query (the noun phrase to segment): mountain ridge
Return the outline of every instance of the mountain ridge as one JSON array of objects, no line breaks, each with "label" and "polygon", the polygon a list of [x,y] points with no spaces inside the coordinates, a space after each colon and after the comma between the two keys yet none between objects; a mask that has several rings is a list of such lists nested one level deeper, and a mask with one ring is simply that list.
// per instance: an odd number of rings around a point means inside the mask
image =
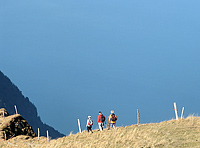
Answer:
[{"label": "mountain ridge", "polygon": [[38,127],[39,129],[40,127],[40,134],[43,136],[47,135],[46,134],[46,130],[48,130],[52,138],[56,138],[63,137],[64,135],[56,130],[52,127],[42,122],[40,116],[38,116],[37,108],[35,106],[29,99],[28,97],[25,97],[16,85],[12,83],[10,79],[0,71],[0,108],[6,108],[6,109],[9,113],[10,114],[15,114],[14,105],[18,106],[17,107],[18,113],[20,113],[28,122],[33,128],[33,129],[36,133]]}]

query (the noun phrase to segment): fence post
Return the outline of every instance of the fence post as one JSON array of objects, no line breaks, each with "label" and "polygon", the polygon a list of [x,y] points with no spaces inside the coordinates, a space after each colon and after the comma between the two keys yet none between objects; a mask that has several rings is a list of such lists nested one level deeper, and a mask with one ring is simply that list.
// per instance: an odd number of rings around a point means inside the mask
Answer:
[{"label": "fence post", "polygon": [[78,119],[79,132],[81,133],[81,131],[80,120]]},{"label": "fence post", "polygon": [[3,111],[3,118],[5,118],[4,108]]},{"label": "fence post", "polygon": [[40,136],[40,131],[38,127],[38,141]]},{"label": "fence post", "polygon": [[49,134],[47,129],[47,140],[49,143]]},{"label": "fence post", "polygon": [[176,102],[174,102],[174,107],[176,118],[177,121],[178,119],[178,114],[177,109]]},{"label": "fence post", "polygon": [[181,119],[183,119],[183,117],[184,107],[182,108]]},{"label": "fence post", "polygon": [[15,113],[18,114],[16,105],[14,105],[15,109]]},{"label": "fence post", "polygon": [[137,123],[139,126],[140,122],[140,118],[139,113],[139,109],[137,109],[137,115],[138,123]]}]

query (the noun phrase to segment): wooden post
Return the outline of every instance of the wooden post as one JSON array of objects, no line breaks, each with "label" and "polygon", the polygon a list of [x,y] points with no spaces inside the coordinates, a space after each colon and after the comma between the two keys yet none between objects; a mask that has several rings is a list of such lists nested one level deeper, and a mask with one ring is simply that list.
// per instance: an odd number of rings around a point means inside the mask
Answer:
[{"label": "wooden post", "polygon": [[79,132],[81,133],[81,131],[80,120],[78,119]]},{"label": "wooden post", "polygon": [[177,109],[176,102],[174,102],[174,107],[176,118],[177,121],[178,119],[178,114]]},{"label": "wooden post", "polygon": [[16,105],[14,105],[16,114],[18,114]]},{"label": "wooden post", "polygon": [[47,129],[47,140],[49,143],[49,134]]},{"label": "wooden post", "polygon": [[40,131],[38,127],[38,141],[40,136]]},{"label": "wooden post", "polygon": [[139,113],[139,109],[137,109],[137,115],[138,123],[137,123],[139,126],[140,122],[140,118]]},{"label": "wooden post", "polygon": [[181,119],[183,119],[183,117],[184,107],[182,108]]},{"label": "wooden post", "polygon": [[3,109],[3,118],[5,118],[5,114]]}]

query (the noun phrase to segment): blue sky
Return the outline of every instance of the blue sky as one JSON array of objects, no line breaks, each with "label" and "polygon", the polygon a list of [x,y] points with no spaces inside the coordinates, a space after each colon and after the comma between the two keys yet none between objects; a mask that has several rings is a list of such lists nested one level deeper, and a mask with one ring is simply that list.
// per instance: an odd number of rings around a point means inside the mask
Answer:
[{"label": "blue sky", "polygon": [[[70,131],[78,132],[77,121],[79,117],[84,130],[87,116],[91,114],[95,123],[100,109],[107,117],[112,109],[115,111],[119,118],[117,126],[137,124],[136,109],[140,110],[142,123],[157,122],[174,118],[173,102],[177,102],[179,114],[183,105],[185,108],[185,116],[199,112],[200,82],[200,49],[199,41],[200,31],[200,19],[199,6],[200,2],[196,0],[192,1],[183,0],[173,1],[157,1],[159,0],[149,1],[145,0],[139,1],[132,0],[122,1],[117,0],[105,1],[92,1],[88,0],[84,1],[77,0],[69,1],[38,0],[32,1],[18,0],[20,1],[6,1],[0,0],[0,70],[12,80],[15,85],[17,85],[24,95],[30,99],[36,106],[43,122],[47,123],[64,134],[69,134]],[[97,124],[93,125],[96,129]]]}]

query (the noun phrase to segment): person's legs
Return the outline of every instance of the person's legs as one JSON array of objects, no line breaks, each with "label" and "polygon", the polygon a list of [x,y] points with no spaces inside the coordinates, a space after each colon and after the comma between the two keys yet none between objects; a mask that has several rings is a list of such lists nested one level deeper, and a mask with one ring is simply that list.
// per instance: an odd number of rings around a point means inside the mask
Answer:
[{"label": "person's legs", "polygon": [[104,130],[102,128],[102,123],[98,123],[100,131]]},{"label": "person's legs", "polygon": [[88,127],[88,132],[91,131],[89,132],[94,133],[92,131],[92,127],[90,127],[92,126]]},{"label": "person's legs", "polygon": [[113,123],[110,123],[110,128],[114,127],[113,126]]},{"label": "person's legs", "polygon": [[89,133],[89,129],[90,130],[88,126],[87,125],[87,130]]},{"label": "person's legs", "polygon": [[115,123],[113,123],[113,127],[115,130]]},{"label": "person's legs", "polygon": [[114,128],[115,130],[115,123],[110,123],[110,128]]},{"label": "person's legs", "polygon": [[92,125],[90,128],[91,133],[93,133],[92,130]]}]

